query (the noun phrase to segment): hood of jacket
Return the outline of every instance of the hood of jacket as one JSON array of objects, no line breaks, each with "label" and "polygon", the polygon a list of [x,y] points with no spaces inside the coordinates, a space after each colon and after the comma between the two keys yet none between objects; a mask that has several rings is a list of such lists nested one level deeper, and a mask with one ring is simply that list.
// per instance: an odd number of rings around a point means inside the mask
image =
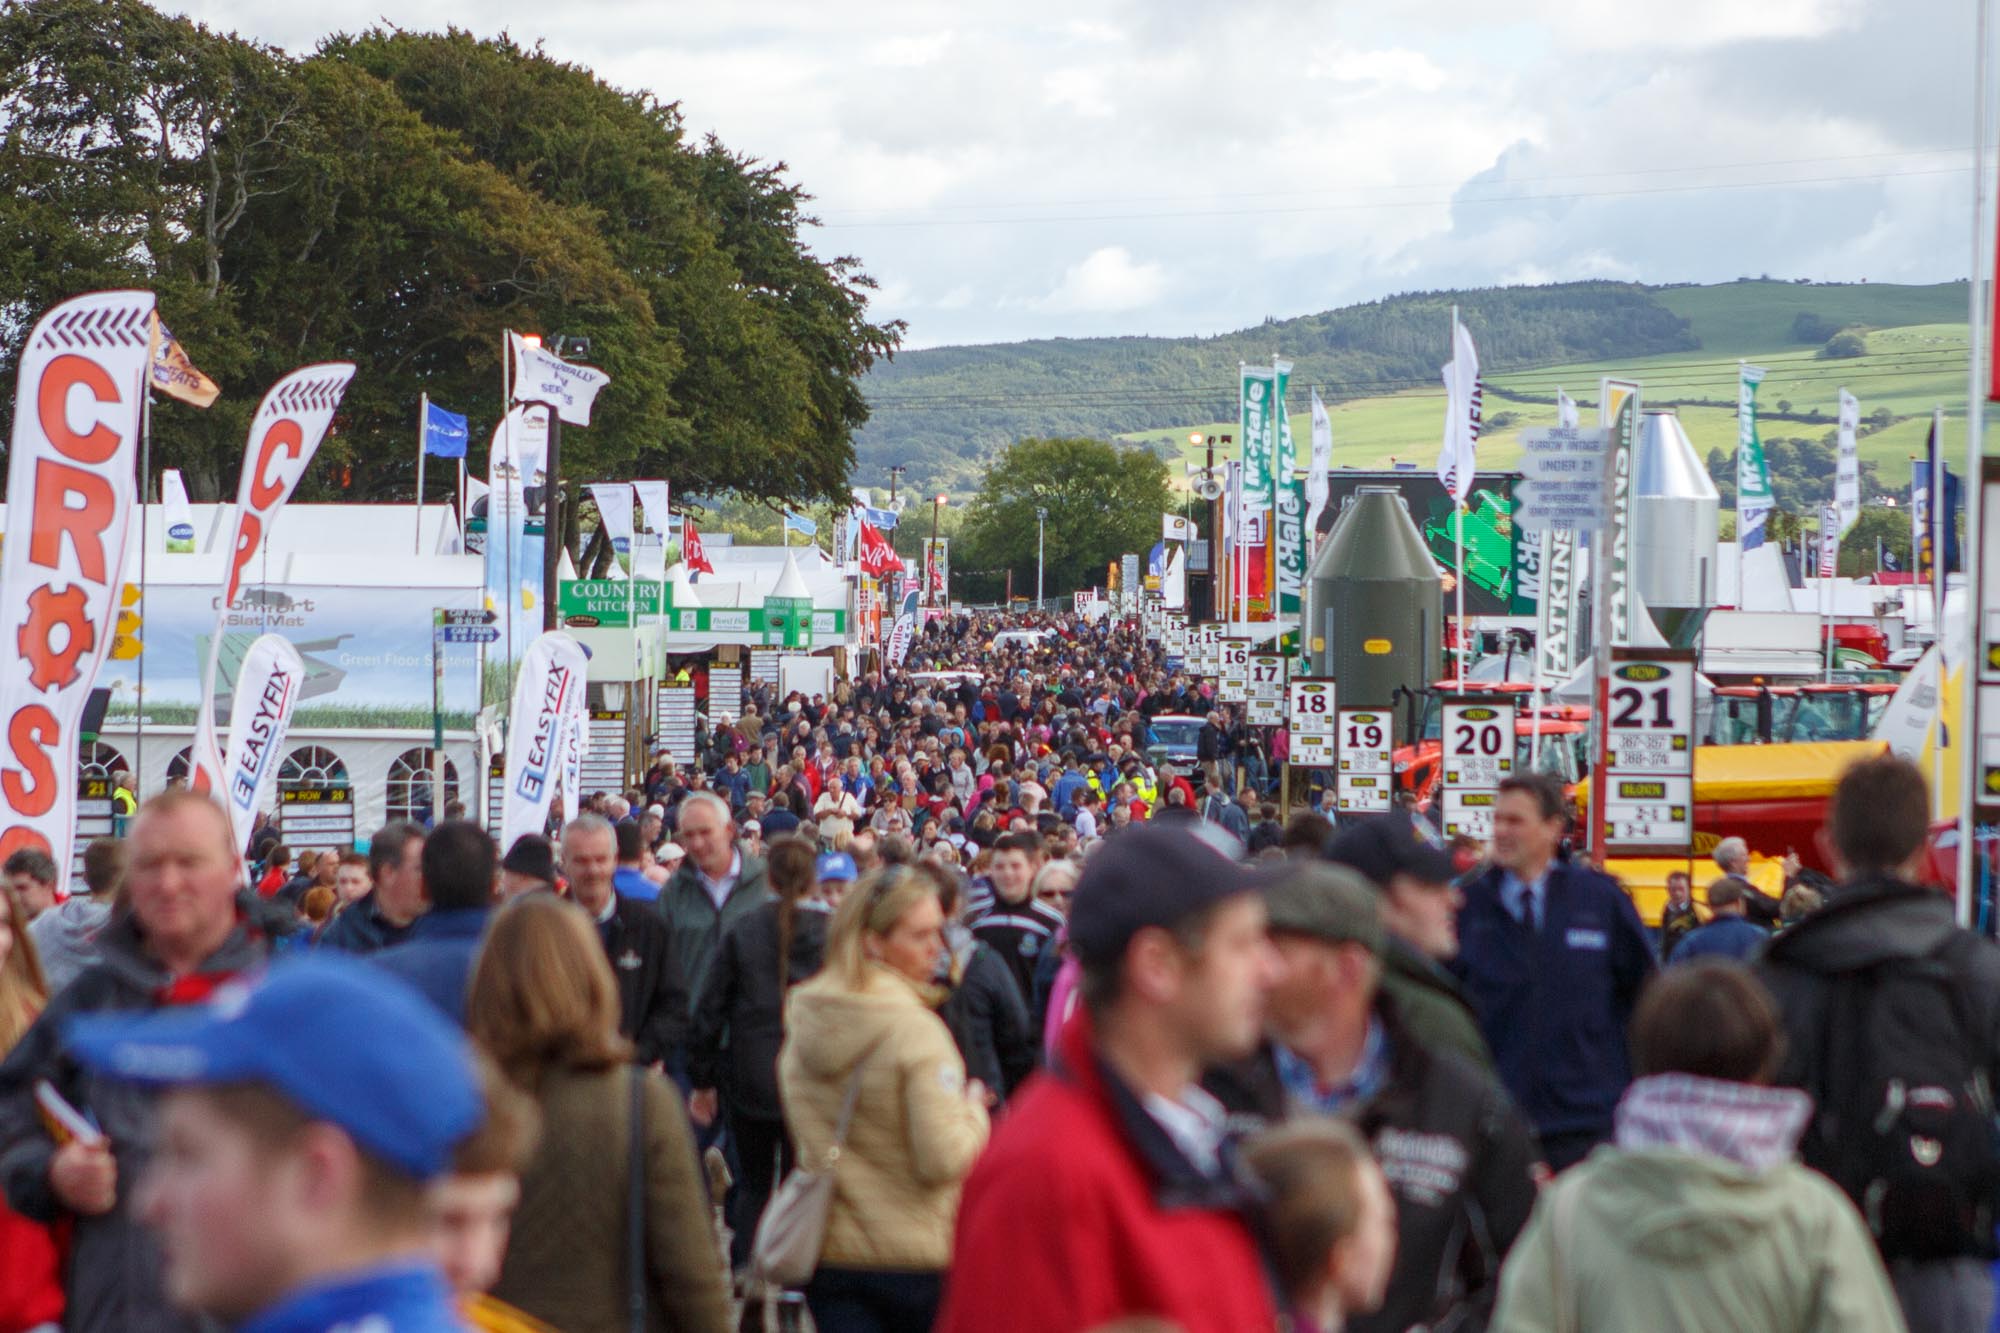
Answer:
[{"label": "hood of jacket", "polygon": [[1771,963],[1792,965],[1818,972],[1857,970],[1894,959],[1929,957],[1955,930],[1954,905],[1944,894],[1888,877],[1859,879],[1842,886],[1822,909],[1772,938],[1764,954]]},{"label": "hood of jacket", "polygon": [[880,964],[867,964],[860,989],[851,988],[830,968],[792,990],[787,1004],[786,1036],[804,1070],[817,1080],[846,1080],[864,1052],[869,1051],[914,1011],[928,1008],[926,994],[903,977]]},{"label": "hood of jacket", "polygon": [[57,952],[73,955],[89,952],[99,934],[111,919],[112,907],[110,901],[87,896],[75,896],[61,903],[35,922],[37,941],[42,953]]},{"label": "hood of jacket", "polygon": [[1613,1241],[1619,1249],[1642,1253],[1663,1264],[1689,1267],[1691,1274],[1714,1263],[1716,1256],[1741,1250],[1761,1233],[1783,1234],[1787,1219],[1798,1212],[1797,1165],[1755,1172],[1720,1158],[1667,1148],[1633,1151],[1599,1149],[1569,1187],[1586,1189],[1575,1225]]}]

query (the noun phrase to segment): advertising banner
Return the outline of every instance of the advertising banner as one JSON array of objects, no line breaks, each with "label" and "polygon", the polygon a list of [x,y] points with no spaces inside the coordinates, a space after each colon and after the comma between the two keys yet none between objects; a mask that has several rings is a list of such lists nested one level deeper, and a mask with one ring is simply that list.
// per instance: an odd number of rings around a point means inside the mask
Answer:
[{"label": "advertising banner", "polygon": [[629,483],[594,483],[587,488],[598,508],[605,537],[610,542],[617,564],[629,574],[631,570],[634,532],[634,491]]},{"label": "advertising banner", "polygon": [[299,651],[280,634],[263,634],[253,641],[236,674],[222,791],[238,849],[248,845],[258,811],[264,808],[274,787],[286,737],[305,677],[305,666]]},{"label": "advertising banner", "polygon": [[161,499],[165,528],[165,549],[168,553],[185,554],[194,552],[196,534],[193,524],[191,507],[182,475],[178,469],[167,469],[161,475]]},{"label": "advertising banner", "polygon": [[559,776],[581,761],[574,737],[582,711],[586,680],[586,654],[574,638],[557,630],[540,634],[527,648],[513,694],[506,766],[506,780],[499,846],[509,850],[522,835],[543,832]]}]

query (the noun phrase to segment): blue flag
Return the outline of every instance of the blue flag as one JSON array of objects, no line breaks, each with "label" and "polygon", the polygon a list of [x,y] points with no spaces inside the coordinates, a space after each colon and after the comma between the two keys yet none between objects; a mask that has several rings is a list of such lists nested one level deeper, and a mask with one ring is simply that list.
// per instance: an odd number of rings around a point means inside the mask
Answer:
[{"label": "blue flag", "polygon": [[810,538],[816,535],[817,529],[816,521],[804,515],[786,511],[784,518],[784,528]]},{"label": "blue flag", "polygon": [[466,416],[447,411],[434,403],[429,403],[424,423],[424,449],[427,454],[444,458],[461,459],[465,457],[469,432]]}]

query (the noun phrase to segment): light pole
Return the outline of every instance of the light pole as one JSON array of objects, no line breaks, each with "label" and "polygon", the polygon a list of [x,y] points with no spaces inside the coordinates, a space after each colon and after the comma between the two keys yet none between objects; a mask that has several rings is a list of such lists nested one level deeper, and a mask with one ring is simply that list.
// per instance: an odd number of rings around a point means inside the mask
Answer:
[{"label": "light pole", "polygon": [[1037,586],[1036,603],[1038,612],[1043,610],[1044,589],[1045,543],[1045,523],[1048,510],[1044,507],[1037,507],[1036,511],[1038,532],[1037,553]]},{"label": "light pole", "polygon": [[941,493],[934,497],[933,522],[929,544],[926,549],[923,567],[926,582],[924,605],[929,608],[935,605],[934,592],[941,581],[934,566],[938,553],[938,541],[941,509],[948,501],[948,496]]}]

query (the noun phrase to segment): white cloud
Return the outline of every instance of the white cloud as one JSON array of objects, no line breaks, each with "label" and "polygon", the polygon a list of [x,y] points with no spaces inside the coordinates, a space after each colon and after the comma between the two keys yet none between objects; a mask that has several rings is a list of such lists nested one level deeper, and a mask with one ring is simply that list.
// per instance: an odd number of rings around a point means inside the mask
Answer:
[{"label": "white cloud", "polygon": [[1043,308],[1058,311],[1097,313],[1130,311],[1154,304],[1166,290],[1166,270],[1157,263],[1136,262],[1123,246],[1109,246],[1097,250],[1067,269],[1059,286],[1039,303]]}]

